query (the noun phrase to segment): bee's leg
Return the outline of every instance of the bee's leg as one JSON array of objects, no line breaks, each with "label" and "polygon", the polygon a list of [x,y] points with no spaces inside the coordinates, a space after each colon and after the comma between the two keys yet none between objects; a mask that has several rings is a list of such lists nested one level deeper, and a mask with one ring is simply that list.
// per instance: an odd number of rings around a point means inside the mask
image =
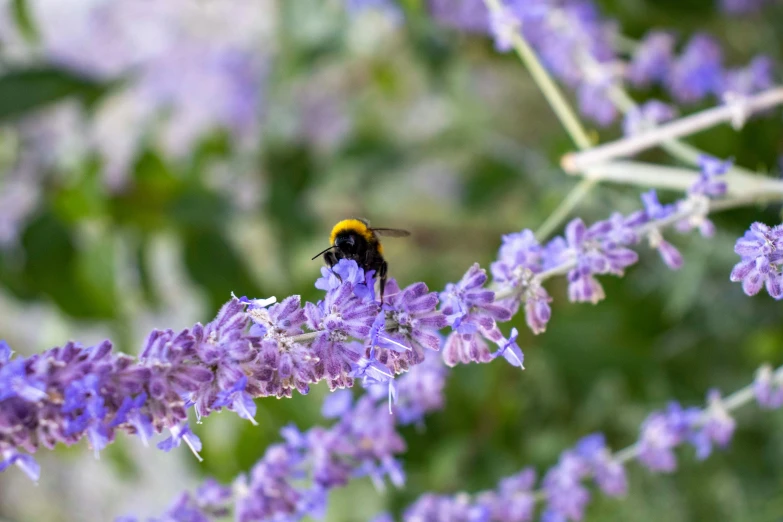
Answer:
[{"label": "bee's leg", "polygon": [[386,261],[383,261],[380,265],[379,269],[380,293],[380,301],[382,305],[383,303],[384,291],[387,278],[387,273],[388,265]]},{"label": "bee's leg", "polygon": [[329,251],[324,254],[324,258],[325,262],[330,269],[333,275],[342,283],[342,279],[338,273],[331,269],[337,264],[338,260],[334,252]]}]

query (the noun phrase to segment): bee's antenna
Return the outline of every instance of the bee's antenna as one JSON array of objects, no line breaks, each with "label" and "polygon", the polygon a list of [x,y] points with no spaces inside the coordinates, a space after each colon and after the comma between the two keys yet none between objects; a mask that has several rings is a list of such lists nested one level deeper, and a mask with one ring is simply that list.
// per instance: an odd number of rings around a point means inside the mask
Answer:
[{"label": "bee's antenna", "polygon": [[310,259],[313,260],[314,260],[328,251],[334,248],[336,248],[336,245],[331,245],[333,246],[328,247],[312,258]]}]

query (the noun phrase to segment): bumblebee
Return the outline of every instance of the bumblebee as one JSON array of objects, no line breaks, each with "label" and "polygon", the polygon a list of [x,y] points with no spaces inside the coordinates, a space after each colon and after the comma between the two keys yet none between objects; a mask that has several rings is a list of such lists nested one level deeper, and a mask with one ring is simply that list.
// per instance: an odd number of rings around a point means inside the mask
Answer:
[{"label": "bumblebee", "polygon": [[398,237],[405,237],[411,235],[407,230],[388,228],[371,228],[368,221],[361,219],[347,219],[339,222],[333,228],[330,235],[330,246],[312,258],[314,260],[323,254],[327,267],[332,268],[341,259],[353,260],[366,271],[375,270],[375,274],[380,282],[380,299],[382,303],[387,277],[388,264],[383,257],[383,248],[377,236]]}]

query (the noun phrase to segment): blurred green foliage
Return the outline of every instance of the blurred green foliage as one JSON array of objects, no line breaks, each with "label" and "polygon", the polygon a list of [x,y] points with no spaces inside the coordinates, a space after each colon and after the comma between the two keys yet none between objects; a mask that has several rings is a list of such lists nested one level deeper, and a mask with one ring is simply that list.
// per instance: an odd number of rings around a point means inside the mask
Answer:
[{"label": "blurred green foliage", "polygon": [[[279,54],[272,65],[263,141],[250,159],[241,158],[224,134],[209,135],[187,159],[167,159],[152,142],[136,157],[128,185],[110,191],[102,179],[103,162],[96,156],[43,177],[44,198],[14,246],[0,252],[0,285],[20,303],[49,302],[74,320],[106,324],[114,331],[121,350],[136,352],[141,331],[128,336],[128,311],[122,304],[129,284],[143,297],[141,306],[164,311],[150,251],[160,234],[176,237],[186,277],[205,299],[209,313],[192,321],[206,321],[230,295],[320,298],[312,285],[320,266],[309,258],[324,247],[331,224],[345,216],[366,216],[378,225],[412,229],[412,240],[390,242],[386,248],[392,274],[405,284],[423,279],[434,291],[457,279],[474,262],[491,263],[503,233],[537,227],[575,183],[556,168],[560,155],[572,148],[516,58],[496,55],[488,41],[437,26],[427,17],[421,1],[404,1],[408,23],[369,51],[350,41],[357,30],[333,5],[307,0],[280,2]],[[407,488],[376,495],[363,480],[332,497],[332,520],[363,520],[386,505],[397,513],[424,491],[447,493],[492,488],[500,478],[530,464],[541,470],[554,463],[561,451],[589,432],[603,430],[614,448],[631,443],[645,414],[673,398],[698,405],[709,387],[730,391],[747,382],[760,362],[782,363],[780,306],[764,296],[748,298],[727,277],[735,261],[733,242],[753,220],[780,223],[779,207],[740,209],[715,217],[719,232],[711,241],[693,235],[674,239],[687,261],[683,271],[672,273],[650,252],[622,279],[602,278],[608,298],[597,306],[568,304],[563,281],[552,282],[554,317],[545,335],[531,336],[520,317],[514,318],[528,365],[523,373],[502,363],[454,368],[449,379],[446,409],[429,417],[424,428],[405,428]],[[685,449],[679,473],[657,477],[632,467],[630,497],[623,501],[598,500],[589,510],[588,520],[654,520],[771,521],[783,518],[783,418],[750,409],[739,414],[740,428],[730,450],[700,464]],[[703,29],[722,34],[730,57],[746,58],[761,51],[781,60],[780,8],[761,18],[740,21],[719,17],[707,0],[605,2],[601,5],[634,38],[651,27],[672,27],[684,34]],[[223,415],[199,425],[206,461],[192,464],[193,473],[229,480],[250,468],[289,421],[303,428],[320,423],[318,410],[324,391],[319,385],[309,397],[259,401],[258,428]],[[0,121],[67,97],[91,104],[98,103],[106,87],[55,68],[7,72],[0,76]],[[777,116],[755,120],[738,132],[722,126],[694,137],[692,143],[712,153],[775,174],[783,140],[783,125]],[[332,103],[352,122],[335,145],[324,147],[285,124],[301,112],[296,93],[322,81]],[[600,187],[577,212],[588,221],[604,218],[609,208],[628,212],[637,207],[637,188]],[[113,446],[105,461],[131,482],[135,466],[123,443]],[[258,201],[244,208],[235,201],[247,182],[262,187]],[[227,189],[213,183],[216,165],[231,171],[237,187]],[[22,1],[15,1],[16,15],[31,39],[36,32]],[[130,267],[133,281],[121,283],[120,267]],[[644,159],[670,162],[661,152],[651,152]],[[617,137],[618,128],[599,131],[602,139]],[[318,31],[302,29],[317,20]]]}]

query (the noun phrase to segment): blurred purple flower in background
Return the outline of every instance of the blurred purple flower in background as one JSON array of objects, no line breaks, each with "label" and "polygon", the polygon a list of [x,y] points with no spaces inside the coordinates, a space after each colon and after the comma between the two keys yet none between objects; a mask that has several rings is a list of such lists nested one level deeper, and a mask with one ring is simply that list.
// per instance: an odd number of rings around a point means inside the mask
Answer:
[{"label": "blurred purple flower in background", "polygon": [[30,49],[21,35],[10,33],[10,41],[20,62],[44,61],[72,69],[90,77],[108,80],[124,79],[120,90],[99,105],[97,114],[87,122],[88,138],[102,154],[112,185],[121,184],[140,140],[147,134],[157,135],[168,152],[177,156],[185,155],[201,138],[216,128],[227,129],[238,144],[255,145],[260,128],[270,29],[270,6],[264,2],[232,0],[218,4],[205,5],[179,0],[165,2],[82,0],[64,3],[41,0],[29,0],[28,5],[40,36],[40,49]]}]

